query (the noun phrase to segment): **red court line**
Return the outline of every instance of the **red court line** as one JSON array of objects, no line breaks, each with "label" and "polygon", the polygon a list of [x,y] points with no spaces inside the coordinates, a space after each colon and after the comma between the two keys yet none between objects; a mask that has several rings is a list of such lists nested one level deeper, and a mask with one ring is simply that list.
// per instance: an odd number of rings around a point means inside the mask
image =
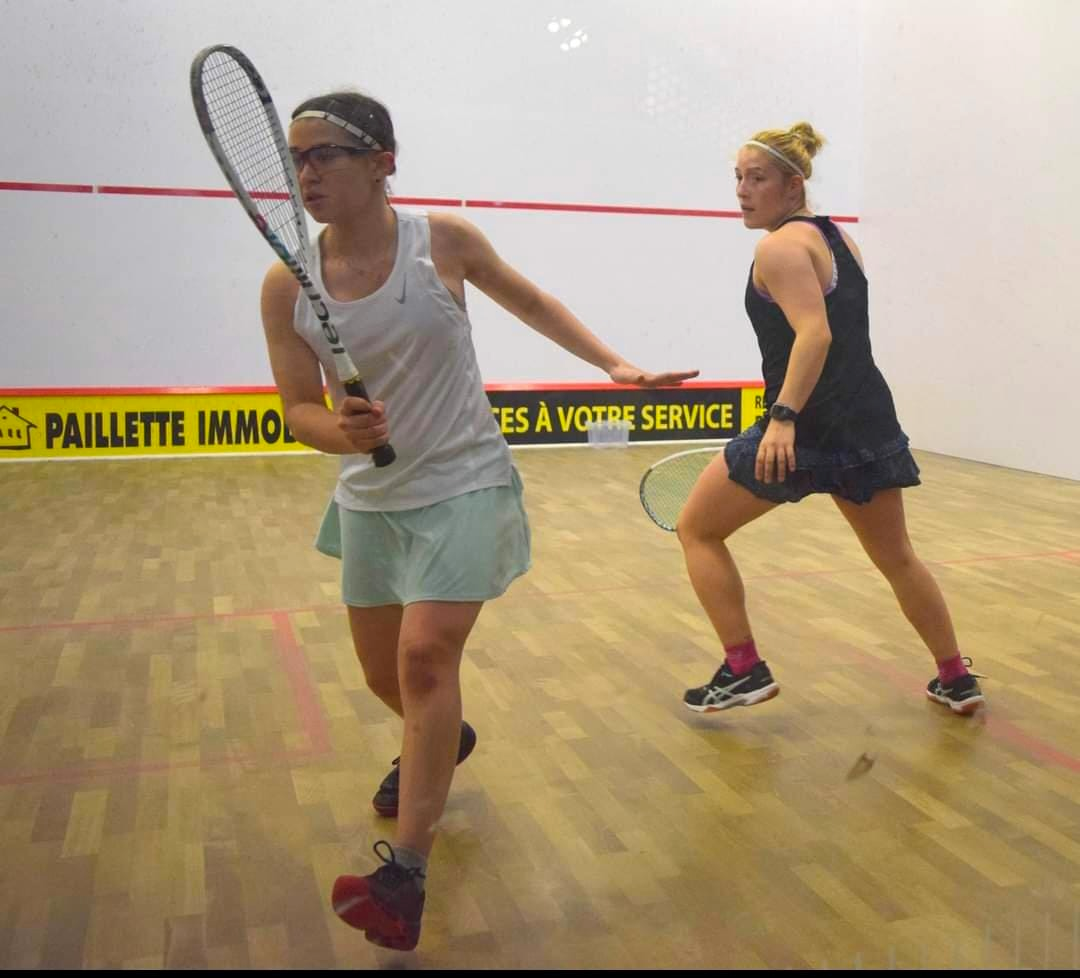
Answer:
[{"label": "red court line", "polygon": [[275,394],[279,392],[275,386],[257,385],[255,386],[167,386],[155,387],[143,386],[127,387],[27,388],[0,388],[0,396],[14,397],[23,396],[50,396],[55,397],[78,396],[122,396],[167,395],[236,394]]},{"label": "red court line", "polygon": [[229,753],[223,756],[213,756],[187,761],[130,761],[90,760],[80,766],[15,775],[0,773],[0,786],[68,782],[100,777],[132,777],[192,768],[209,769],[235,764],[246,765],[310,760],[333,752],[330,732],[302,650],[297,642],[289,617],[292,612],[277,611],[196,616],[179,616],[162,619],[129,619],[91,623],[92,627],[124,625],[174,625],[206,618],[269,617],[274,624],[274,642],[281,666],[288,680],[296,712],[301,726],[309,741],[309,748],[282,752],[262,758],[250,753]]},{"label": "red court line", "polygon": [[[1023,730],[1005,716],[990,696],[984,715],[987,730],[995,740],[1024,752],[1033,758],[1044,763],[1080,773],[1080,757],[1070,754]],[[881,674],[895,687],[906,692],[917,689],[925,694],[926,679],[917,677],[888,663],[863,655],[856,647],[846,646],[852,659],[857,659],[859,666]],[[977,719],[952,715],[958,723],[981,722]]]},{"label": "red court line", "polygon": [[709,217],[716,218],[742,218],[741,211],[734,211],[703,209],[573,203],[505,201],[466,199],[463,205],[468,208],[519,210],[555,212],[568,212],[655,216]]},{"label": "red court line", "polygon": [[312,755],[328,754],[332,749],[328,726],[314,685],[311,678],[306,658],[296,639],[288,613],[276,613],[272,615],[275,632],[275,640],[284,670],[289,680],[295,706],[305,732],[308,736]]},{"label": "red court line", "polygon": [[0,626],[0,633],[6,632],[113,627],[139,627],[168,626],[216,619],[273,618],[278,615],[288,615],[332,610],[340,610],[343,606],[338,604],[288,608],[256,609],[234,612],[208,612],[185,615],[130,618],[74,620],[70,621],[8,626]]},{"label": "red court line", "polygon": [[[741,219],[743,215],[740,211],[693,208],[676,208],[668,207],[546,202],[481,200],[476,199],[466,199],[463,206],[470,208],[610,214],[641,216],[663,216]],[[834,222],[858,223],[858,216],[830,216]]]},{"label": "red court line", "polygon": [[31,192],[72,193],[90,194],[94,192],[93,185],[41,183],[0,181],[0,190]]},{"label": "red court line", "polygon": [[[1080,773],[1080,757],[1068,753],[1028,733],[1000,713],[1002,709],[991,702],[987,712],[987,728],[995,739],[1045,763]],[[855,646],[848,646],[850,657],[861,666],[882,674],[895,686],[906,691],[913,689],[925,691],[925,680],[861,653]],[[1059,551],[1045,553],[1001,555],[926,562],[939,566],[998,561],[1059,559],[1075,560],[1080,556],[1079,551]],[[760,580],[834,574],[876,572],[876,568],[870,566],[863,568],[845,568],[834,570],[799,572],[781,572],[750,577],[745,580]],[[645,585],[636,584],[577,591],[550,592],[543,596],[551,598],[608,592],[636,590]]]},{"label": "red court line", "polygon": [[[338,603],[284,608],[255,609],[229,612],[207,612],[189,615],[130,618],[74,620],[0,626],[0,633],[88,629],[108,627],[141,627],[164,626],[217,619],[268,618],[315,612],[339,612],[344,607]],[[947,566],[998,561],[1063,559],[1080,559],[1080,550],[983,556],[940,561],[924,561],[935,566]],[[779,572],[749,576],[744,579],[757,581],[807,576],[825,576],[858,573],[878,572],[871,564],[864,567],[848,567],[810,571]],[[555,592],[537,592],[546,597],[552,598],[637,590],[643,587],[655,588],[656,582],[639,582],[631,584],[597,588],[568,590]]]},{"label": "red court line", "polygon": [[107,195],[144,196],[194,197],[201,198],[228,198],[236,196],[232,190],[212,190],[189,188],[143,187],[134,186],[99,185],[95,188],[97,193]]},{"label": "red court line", "polygon": [[[1057,551],[1051,552],[1023,554],[989,555],[984,556],[943,560],[924,560],[925,564],[932,566],[956,566],[986,562],[996,562],[1022,560],[1073,559],[1080,557],[1080,551]],[[836,575],[848,573],[859,573],[876,572],[876,567],[871,566],[804,571],[783,571],[759,575],[746,576],[745,580],[762,580]]]},{"label": "red court line", "polygon": [[[278,394],[276,386],[257,385],[253,386],[99,387],[62,388],[0,388],[0,397],[64,396],[129,396],[162,395],[237,394]],[[486,391],[580,391],[645,390],[636,386],[593,382],[529,382],[500,382],[483,384]],[[688,381],[678,386],[682,388],[699,390],[718,389],[763,388],[762,380],[742,381]]]},{"label": "red court line", "polygon": [[[546,391],[598,391],[625,390],[645,392],[646,390],[635,385],[622,385],[609,382],[604,383],[592,382],[536,382],[531,381],[518,383],[510,382],[484,383],[485,391],[521,391],[525,392]],[[718,389],[763,388],[764,384],[760,379],[752,381],[687,381],[677,386],[681,389]],[[661,388],[666,390],[675,388]]]},{"label": "red court line", "polygon": [[465,202],[462,198],[455,198],[421,197],[397,196],[391,196],[390,199],[392,203],[405,205],[463,207]]},{"label": "red court line", "polygon": [[[296,613],[343,610],[338,603],[286,609],[272,609],[135,619],[106,619],[33,624],[0,627],[0,633],[111,627],[167,626],[200,620],[269,617],[274,625],[276,646],[293,694],[295,707],[311,746],[309,751],[295,751],[273,756],[271,760],[304,760],[329,753],[332,749],[328,727],[302,651],[293,632],[290,616]],[[116,764],[91,762],[84,768],[14,776],[0,775],[0,786],[48,781],[78,780],[93,776],[137,775],[188,767],[214,767],[245,760],[233,756],[178,763],[162,762]],[[1006,717],[1000,716],[998,712],[988,712],[987,727],[996,739],[1048,764],[1080,772],[1080,759],[1024,731]],[[912,675],[889,664],[860,654],[856,648],[850,647],[851,654],[863,666],[882,674],[898,687],[906,690],[923,684]],[[960,564],[1001,560],[1075,559],[1080,553],[1075,550],[1043,553],[988,556],[935,562],[939,564]],[[627,585],[581,591],[551,592],[543,596],[550,598],[574,595],[634,590],[642,585]],[[781,573],[757,576],[756,580],[816,574],[837,574],[875,570],[869,568],[845,568],[832,571]]]},{"label": "red court line", "polygon": [[[406,205],[444,206],[483,209],[608,214],[635,216],[659,216],[742,219],[741,211],[715,209],[532,201],[517,201],[415,196],[393,196],[391,202]],[[231,190],[117,185],[69,185],[21,182],[0,182],[0,190],[12,190],[96,193],[110,195],[165,197],[224,198],[235,196]],[[858,223],[859,217],[830,215],[832,220],[839,223]],[[253,195],[261,199],[286,199],[288,195],[281,193],[264,193]]]},{"label": "red court line", "polygon": [[1062,551],[1036,554],[995,555],[928,562],[938,565],[961,565],[984,562],[1032,559],[1050,559],[1054,558],[1075,559],[1080,557],[1080,551]]},{"label": "red court line", "polygon": [[[110,195],[169,197],[220,198],[236,197],[232,190],[212,190],[193,188],[148,187],[113,185],[98,185],[94,191],[100,194]],[[256,200],[288,200],[288,194],[277,192],[266,192],[254,191],[249,195]]]},{"label": "red court line", "polygon": [[[1058,559],[1075,560],[1080,559],[1080,551],[1062,551],[1056,552],[1002,555],[964,558],[941,561],[924,560],[924,563],[934,566],[950,566],[984,562],[1003,561]],[[874,565],[803,571],[781,571],[744,577],[744,581],[762,581],[820,576],[824,577],[837,575],[860,573],[879,573]],[[656,582],[637,582],[630,584],[596,588],[567,590],[555,592],[541,592],[544,596],[553,598],[638,590],[647,587],[651,589],[657,587]],[[683,587],[680,582],[674,586]]]},{"label": "red court line", "polygon": [[1066,753],[1024,731],[994,709],[992,702],[987,717],[987,726],[997,738],[1022,750],[1034,757],[1047,763],[1080,773],[1080,758]]},{"label": "red court line", "polygon": [[174,771],[196,768],[209,770],[234,765],[251,767],[308,760],[320,755],[306,749],[281,752],[263,757],[247,753],[233,753],[186,761],[134,761],[130,762],[88,761],[84,766],[42,771],[21,775],[7,775],[0,772],[0,786],[10,786],[40,783],[62,783],[79,782],[94,778],[138,777],[143,775],[160,773],[167,774]]}]

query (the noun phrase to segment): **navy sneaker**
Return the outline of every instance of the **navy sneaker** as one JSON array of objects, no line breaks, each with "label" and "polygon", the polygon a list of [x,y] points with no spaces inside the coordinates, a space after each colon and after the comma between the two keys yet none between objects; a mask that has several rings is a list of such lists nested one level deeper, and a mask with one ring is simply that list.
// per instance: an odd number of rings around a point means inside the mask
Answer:
[{"label": "navy sneaker", "polygon": [[758,661],[748,674],[735,678],[727,662],[723,664],[708,685],[686,691],[683,701],[687,708],[700,713],[716,712],[737,706],[750,706],[771,699],[779,694],[780,688],[774,679],[765,661]]},{"label": "navy sneaker", "polygon": [[[381,783],[373,799],[373,807],[381,817],[396,817],[398,813],[400,775],[400,758],[396,758],[392,763],[392,770]],[[475,730],[463,720],[457,764],[462,763],[473,751],[477,738]]]},{"label": "navy sneaker", "polygon": [[[419,868],[408,869],[396,862],[392,845],[381,840],[375,843],[374,851],[384,864],[373,873],[362,877],[345,875],[337,877],[332,890],[332,906],[336,914],[347,924],[364,932],[367,940],[382,947],[405,951],[414,949],[418,944],[425,894],[418,881],[425,875]],[[385,846],[386,854],[379,849]]]},{"label": "navy sneaker", "polygon": [[[927,685],[927,695],[929,699],[948,707],[955,713],[963,715],[972,715],[984,706],[986,702],[977,679],[986,677],[970,672],[945,685],[937,675]],[[964,662],[966,666],[971,667],[971,660],[965,657]]]}]

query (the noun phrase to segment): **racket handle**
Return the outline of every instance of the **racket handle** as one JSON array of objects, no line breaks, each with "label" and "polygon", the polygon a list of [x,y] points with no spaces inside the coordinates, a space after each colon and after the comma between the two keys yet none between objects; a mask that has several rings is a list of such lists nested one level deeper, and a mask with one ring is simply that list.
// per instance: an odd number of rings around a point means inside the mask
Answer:
[{"label": "racket handle", "polygon": [[372,455],[376,467],[384,467],[393,463],[396,458],[396,453],[390,444],[386,444],[376,448]]},{"label": "racket handle", "polygon": [[[393,463],[396,458],[396,454],[390,443],[376,448],[372,454],[373,461],[376,467],[384,467]],[[370,402],[370,398],[363,384],[357,377],[344,383],[345,392],[350,396],[362,398]]]}]

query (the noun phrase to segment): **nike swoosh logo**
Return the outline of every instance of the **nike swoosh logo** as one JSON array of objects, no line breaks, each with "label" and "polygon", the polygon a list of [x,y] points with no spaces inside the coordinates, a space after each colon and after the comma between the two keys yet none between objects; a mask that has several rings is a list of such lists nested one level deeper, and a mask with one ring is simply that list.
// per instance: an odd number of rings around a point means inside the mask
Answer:
[{"label": "nike swoosh logo", "polygon": [[397,302],[400,304],[404,303],[406,295],[407,281],[407,276],[403,276],[403,280],[401,293],[399,297],[395,297]]}]

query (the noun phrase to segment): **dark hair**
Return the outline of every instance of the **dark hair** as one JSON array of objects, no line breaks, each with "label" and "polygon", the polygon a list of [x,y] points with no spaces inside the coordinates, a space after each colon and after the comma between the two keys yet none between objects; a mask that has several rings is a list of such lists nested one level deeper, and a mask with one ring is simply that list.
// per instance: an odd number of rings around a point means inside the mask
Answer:
[{"label": "dark hair", "polygon": [[[379,143],[383,149],[396,154],[397,146],[390,114],[384,105],[372,97],[353,91],[339,91],[306,99],[292,112],[291,119],[295,119],[300,113],[311,110],[327,112],[339,116],[365,132]],[[360,144],[347,130],[342,130],[354,143]]]}]

